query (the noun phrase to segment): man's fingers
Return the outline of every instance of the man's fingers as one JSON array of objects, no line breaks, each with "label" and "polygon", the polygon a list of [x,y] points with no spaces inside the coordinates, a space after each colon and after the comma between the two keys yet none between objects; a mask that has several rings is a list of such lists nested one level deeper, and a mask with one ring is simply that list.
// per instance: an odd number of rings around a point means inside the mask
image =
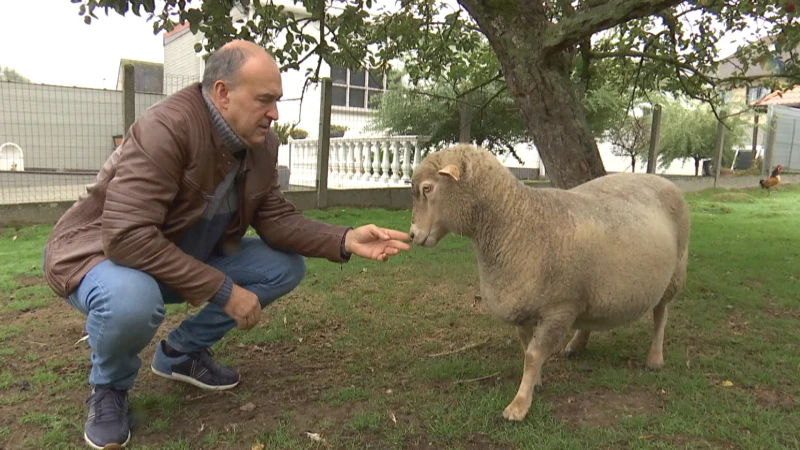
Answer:
[{"label": "man's fingers", "polygon": [[397,230],[387,229],[381,229],[385,235],[389,237],[384,239],[390,239],[388,238],[404,241],[409,240],[410,236],[406,233]]},{"label": "man's fingers", "polygon": [[399,250],[410,250],[410,245],[404,242],[396,241],[397,240],[392,240],[387,243],[387,247],[392,248]]}]

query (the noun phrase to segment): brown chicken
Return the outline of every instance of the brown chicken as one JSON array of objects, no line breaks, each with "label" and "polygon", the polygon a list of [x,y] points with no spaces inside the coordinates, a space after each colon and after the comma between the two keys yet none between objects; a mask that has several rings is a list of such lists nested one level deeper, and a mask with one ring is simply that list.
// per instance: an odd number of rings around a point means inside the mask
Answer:
[{"label": "brown chicken", "polygon": [[771,188],[772,188],[780,183],[780,173],[782,172],[783,166],[779,164],[772,172],[769,178],[760,180],[759,183],[762,189],[766,189],[768,191],[768,195],[771,195]]}]

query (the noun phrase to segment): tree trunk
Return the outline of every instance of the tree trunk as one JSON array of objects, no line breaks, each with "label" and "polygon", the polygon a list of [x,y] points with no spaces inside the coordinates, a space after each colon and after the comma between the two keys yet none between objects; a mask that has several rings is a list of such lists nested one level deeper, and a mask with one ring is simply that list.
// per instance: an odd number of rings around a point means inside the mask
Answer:
[{"label": "tree trunk", "polygon": [[695,176],[698,176],[699,174],[700,163],[700,159],[696,158],[694,158],[695,162]]},{"label": "tree trunk", "polygon": [[542,54],[541,39],[550,26],[543,10],[537,11],[538,6],[530,4],[510,6],[471,0],[460,0],[461,4],[470,12],[486,35],[502,67],[510,93],[515,98],[522,119],[544,164],[548,176],[554,187],[568,189],[606,174],[600,154],[586,118],[586,113],[571,77],[573,55],[570,49],[551,55]]},{"label": "tree trunk", "polygon": [[585,116],[585,112],[569,74],[571,64],[566,61],[546,63],[529,60],[523,65],[518,65],[501,56],[500,60],[504,67],[511,94],[515,97],[522,118],[543,161],[546,171],[554,186],[559,188],[568,189],[606,174],[599,151]]},{"label": "tree trunk", "polygon": [[631,163],[632,173],[635,173],[636,157],[637,156],[631,155]]}]

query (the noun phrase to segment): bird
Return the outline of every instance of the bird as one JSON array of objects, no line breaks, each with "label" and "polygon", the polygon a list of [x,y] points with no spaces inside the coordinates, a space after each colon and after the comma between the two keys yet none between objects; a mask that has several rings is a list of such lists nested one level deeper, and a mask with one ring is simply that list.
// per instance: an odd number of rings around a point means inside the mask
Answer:
[{"label": "bird", "polygon": [[772,188],[780,183],[780,174],[784,167],[780,164],[777,165],[768,178],[759,180],[759,183],[762,189],[766,189],[771,197],[771,188]]}]

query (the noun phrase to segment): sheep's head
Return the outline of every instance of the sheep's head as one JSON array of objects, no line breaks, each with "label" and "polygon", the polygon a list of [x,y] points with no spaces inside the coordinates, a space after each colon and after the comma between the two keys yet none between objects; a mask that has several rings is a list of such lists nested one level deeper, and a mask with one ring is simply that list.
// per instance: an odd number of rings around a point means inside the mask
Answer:
[{"label": "sheep's head", "polygon": [[450,232],[464,233],[463,221],[464,211],[469,198],[465,190],[470,168],[468,160],[462,149],[457,147],[430,154],[415,171],[412,180],[412,221],[410,229],[410,236],[414,244],[430,247],[434,246]]}]

